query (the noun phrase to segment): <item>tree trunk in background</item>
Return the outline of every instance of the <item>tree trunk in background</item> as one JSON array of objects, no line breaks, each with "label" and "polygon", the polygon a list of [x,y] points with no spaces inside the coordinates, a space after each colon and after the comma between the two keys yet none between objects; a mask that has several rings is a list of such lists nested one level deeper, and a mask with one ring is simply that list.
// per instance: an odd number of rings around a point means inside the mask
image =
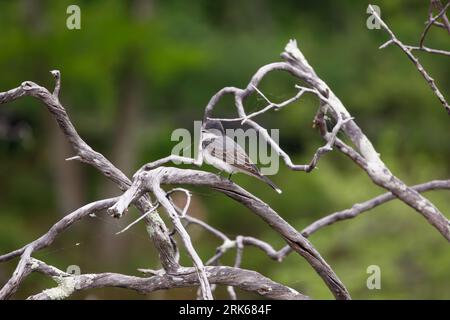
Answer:
[{"label": "tree trunk in background", "polygon": [[65,161],[66,158],[73,156],[73,150],[62,132],[53,120],[47,117],[45,122],[47,131],[50,136],[49,146],[50,162],[53,169],[53,173],[58,210],[61,215],[65,215],[83,205],[86,201],[84,190],[85,182],[83,178],[83,171],[80,163],[72,161]]},{"label": "tree trunk in background", "polygon": [[238,6],[234,1],[227,1],[223,2],[224,7],[222,14],[223,25],[234,25],[234,27],[246,29],[256,29],[262,32],[271,32],[273,29],[273,20],[272,13],[270,9],[270,5],[267,0],[249,0],[241,2]]},{"label": "tree trunk in background", "polygon": [[[46,151],[50,160],[49,162],[52,167],[53,179],[53,187],[57,196],[56,201],[57,210],[62,216],[84,204],[85,198],[83,190],[84,181],[79,163],[66,162],[65,158],[73,155],[73,151],[64,137],[54,120],[47,113],[42,112],[43,121],[48,138],[48,144],[46,144]],[[40,0],[22,0],[21,4],[22,16],[26,25],[29,29],[28,31],[31,36],[40,34],[46,32],[46,20],[44,14],[45,10],[45,3]],[[34,61],[39,61],[44,62],[37,65],[32,70],[33,74],[29,75],[30,79],[50,79],[49,68],[55,67],[44,63],[48,60],[45,52],[35,52],[38,56],[33,58]]]},{"label": "tree trunk in background", "polygon": [[[139,63],[141,54],[138,47],[129,47],[126,55],[122,58],[123,64],[119,73],[116,92],[118,93],[115,121],[112,127],[114,138],[111,153],[111,161],[123,172],[130,177],[134,172],[136,168],[137,146],[137,138],[136,134],[139,128],[139,112],[144,103],[144,97],[145,83],[139,73]],[[117,271],[123,261],[124,256],[130,243],[125,241],[125,237],[120,237],[119,241],[103,241],[99,243],[102,261],[103,261],[114,270]],[[134,0],[129,3],[129,10],[130,20],[134,19],[143,21],[151,18],[151,14],[153,10],[153,1],[145,0]],[[108,197],[120,194],[116,186],[106,181],[101,190],[101,196]],[[119,228],[118,223],[103,223],[101,233],[108,237],[113,237]],[[135,219],[136,215],[130,215],[129,219]]]},{"label": "tree trunk in background", "polygon": [[[144,87],[143,82],[135,70],[134,62],[135,54],[131,54],[126,58],[127,62],[123,71],[119,73],[118,90],[118,103],[115,124],[113,125],[114,135],[114,143],[111,155],[113,163],[123,171],[128,176],[132,175],[135,169],[137,152],[136,147],[136,136],[139,120],[139,111],[143,104],[143,93]],[[114,195],[118,193],[117,187],[109,184],[108,195]]]},{"label": "tree trunk in background", "polygon": [[20,9],[23,13],[21,15],[24,21],[24,25],[29,27],[30,33],[38,34],[43,32],[44,26],[44,21],[42,12],[43,12],[44,3],[40,0],[22,0],[20,4]]}]

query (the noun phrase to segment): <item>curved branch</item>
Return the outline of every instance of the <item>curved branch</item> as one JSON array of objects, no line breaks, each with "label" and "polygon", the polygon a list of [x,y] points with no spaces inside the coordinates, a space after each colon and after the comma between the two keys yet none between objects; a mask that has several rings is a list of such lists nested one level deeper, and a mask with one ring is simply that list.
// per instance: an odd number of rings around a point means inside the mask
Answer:
[{"label": "curved branch", "polygon": [[[271,63],[260,68],[252,77],[246,88],[225,87],[212,97],[205,109],[204,119],[211,118],[212,111],[220,98],[227,94],[234,94],[238,116],[259,132],[292,170],[311,171],[316,165],[321,155],[335,147],[364,169],[374,183],[391,192],[318,220],[303,231],[303,235],[292,227],[265,203],[235,184],[216,175],[200,171],[161,167],[150,170],[174,159],[196,165],[202,165],[201,153],[197,159],[170,156],[145,166],[135,174],[133,183],[101,154],[91,149],[78,135],[58,97],[60,89],[60,73],[56,70],[51,72],[57,81],[53,93],[35,83],[27,81],[19,87],[0,94],[0,104],[15,100],[24,96],[32,96],[42,101],[53,115],[77,154],[67,160],[79,160],[92,165],[113,181],[125,192],[121,197],[99,201],[81,208],[59,221],[45,235],[22,248],[0,257],[0,262],[21,255],[19,263],[12,277],[0,292],[0,298],[7,298],[13,294],[23,279],[36,268],[43,273],[57,275],[62,281],[56,291],[51,289],[31,298],[52,298],[63,289],[67,291],[76,279],[82,281],[73,288],[90,288],[94,279],[101,285],[106,283],[110,286],[132,287],[138,282],[155,278],[146,279],[114,274],[84,275],[77,277],[67,275],[50,266],[43,266],[31,257],[32,252],[50,244],[56,236],[74,222],[86,215],[87,211],[110,206],[109,212],[120,217],[131,203],[135,204],[145,217],[145,221],[151,230],[150,234],[158,250],[166,274],[155,277],[169,277],[169,279],[159,279],[161,283],[167,280],[167,288],[176,287],[174,277],[191,277],[185,283],[201,284],[204,298],[213,298],[208,283],[215,283],[221,274],[219,268],[227,268],[234,272],[251,272],[254,281],[256,272],[228,267],[205,267],[192,246],[190,239],[179,219],[189,219],[186,215],[188,203],[180,216],[172,203],[161,188],[161,184],[186,184],[207,186],[223,193],[246,206],[283,237],[289,246],[277,252],[268,244],[256,238],[238,236],[235,241],[200,224],[224,240],[224,245],[232,243],[237,247],[235,266],[240,267],[243,245],[253,245],[264,251],[271,257],[279,261],[293,249],[308,261],[338,299],[350,299],[347,290],[331,268],[305,237],[325,226],[344,219],[348,219],[396,197],[423,215],[446,239],[450,241],[450,222],[433,204],[418,193],[435,188],[449,188],[449,181],[436,181],[414,187],[409,187],[389,171],[368,139],[354,121],[342,103],[318,76],[298,48],[295,41],[290,41],[282,54],[283,62]],[[314,121],[326,142],[325,146],[318,149],[309,165],[294,165],[289,156],[271,139],[266,130],[250,118],[268,111],[285,106],[299,98],[305,90],[313,92],[320,98],[320,109]],[[278,104],[272,103],[256,88],[265,75],[276,70],[282,70],[305,82],[311,88],[297,87],[302,90],[293,98]],[[146,215],[153,207],[145,192],[152,192],[169,214],[194,263],[195,268],[180,268],[168,230],[156,212]],[[379,17],[373,13],[392,37],[384,46],[393,43],[401,47],[426,79],[446,109],[450,109],[434,83],[408,48],[401,43]],[[260,94],[270,103],[267,107],[253,114],[246,115],[243,104],[246,98],[255,92]],[[338,123],[330,133],[326,128],[325,118],[329,111]],[[350,139],[356,148],[349,147],[336,136],[342,130]],[[292,289],[283,286],[281,295],[274,296],[291,297],[287,291],[292,293]],[[232,276],[227,273],[228,280],[222,280],[221,284],[234,286]],[[246,288],[252,285],[245,282],[234,284]],[[224,252],[219,252],[213,259],[218,260]],[[229,290],[231,296],[235,297],[234,290]],[[191,223],[199,223],[191,219]],[[217,275],[211,275],[215,270]]]},{"label": "curved branch", "polygon": [[89,214],[108,208],[116,202],[118,198],[112,198],[108,199],[97,201],[84,206],[67,215],[52,226],[49,231],[37,239],[21,248],[7,254],[0,256],[0,262],[8,261],[9,260],[20,255],[21,258],[12,276],[0,291],[0,300],[7,299],[13,295],[27,275],[24,266],[28,261],[33,253],[38,250],[45,248],[51,245],[57,236],[67,229],[73,224]]},{"label": "curved branch", "polygon": [[211,290],[202,260],[201,260],[192,244],[191,240],[189,235],[183,226],[177,213],[175,209],[167,198],[166,194],[159,185],[159,182],[156,178],[152,183],[150,187],[150,191],[155,195],[156,199],[165,209],[171,219],[176,231],[180,236],[185,247],[190,257],[193,262],[198,274],[199,281],[201,285],[202,295],[203,300],[212,300],[213,298]]},{"label": "curved branch", "polygon": [[[354,204],[351,208],[345,209],[328,215],[312,223],[301,232],[304,237],[308,237],[322,228],[333,224],[337,222],[354,218],[365,212],[373,209],[378,206],[390,201],[397,199],[392,193],[388,192],[371,199],[364,202]],[[411,188],[421,193],[433,190],[441,190],[450,189],[450,180],[435,180],[413,186]],[[288,245],[277,252],[275,256],[281,260],[293,250]]]},{"label": "curved branch", "polygon": [[111,214],[120,216],[133,200],[145,192],[150,192],[154,189],[154,184],[165,184],[174,185],[185,184],[209,187],[221,192],[244,205],[268,224],[273,229],[280,234],[293,249],[308,261],[308,262],[320,276],[337,299],[350,299],[350,295],[344,285],[339,279],[335,273],[308,240],[307,240],[294,228],[276,213],[272,208],[256,197],[227,179],[221,177],[211,173],[195,170],[191,170],[168,167],[161,167],[148,171],[142,171],[136,175],[133,184],[119,199],[116,204],[109,209]]},{"label": "curved branch", "polygon": [[[247,121],[270,145],[275,152],[282,157],[288,167],[293,170],[307,171],[314,167],[321,154],[327,151],[328,142],[332,140],[335,147],[349,157],[364,170],[375,184],[391,192],[398,198],[418,212],[450,242],[450,222],[439,210],[434,204],[414,190],[410,188],[402,181],[391,173],[370,141],[353,119],[348,111],[339,99],[331,90],[324,81],[320,79],[299,49],[295,40],[290,40],[281,56],[286,62],[279,62],[266,65],[257,70],[245,89],[240,89],[232,87],[227,87],[221,90],[212,97],[205,108],[204,119],[212,118],[212,112],[221,97],[227,94],[233,94],[235,98],[235,105],[239,118],[247,118],[243,104],[246,97],[256,91],[257,86],[264,76],[272,71],[281,70],[286,71],[294,76],[307,83],[310,87],[318,92],[320,100],[320,108],[315,120],[323,137],[327,142],[326,146],[318,149],[310,165],[294,165],[289,157],[269,135],[267,130],[252,120]],[[342,124],[331,133],[327,131],[324,119],[326,112],[330,112],[337,122]],[[341,128],[342,130],[355,146],[357,151],[350,147],[335,136]],[[370,5],[369,7],[376,18],[392,37],[391,42],[399,42],[393,33],[379,17]],[[422,67],[418,65],[421,72],[430,84],[434,85],[434,80],[429,77]],[[450,113],[450,108],[443,97],[438,95],[446,108]],[[433,86],[434,93],[440,93],[437,88]],[[412,55],[407,49],[406,52],[408,56]]]},{"label": "curved branch", "polygon": [[[325,227],[333,224],[337,222],[354,218],[365,212],[369,211],[389,201],[397,199],[392,193],[388,192],[364,202],[355,204],[350,208],[335,212],[315,221],[301,231],[302,235],[307,238],[312,234]],[[276,261],[280,262],[294,250],[288,245],[277,251],[268,243],[256,238],[247,236],[239,236],[243,245],[249,245],[254,246],[265,252],[267,256]],[[236,246],[236,241],[231,240],[218,230],[202,221],[188,216],[184,216],[187,221],[196,220],[194,223],[198,224],[218,237],[223,240],[223,244],[219,247],[215,256],[210,261],[215,261],[221,257],[227,250]],[[450,180],[434,180],[424,183],[410,187],[420,193],[435,190],[443,190],[450,189]]]},{"label": "curved branch", "polygon": [[[421,48],[423,47],[426,36],[430,28],[434,23],[435,22],[442,17],[443,17],[450,6],[450,0],[440,11],[436,16],[432,17],[429,18],[428,22],[425,27],[423,32],[422,33],[419,43],[419,45]],[[431,9],[433,5],[433,1],[431,1],[430,6]],[[448,20],[445,21],[448,23]],[[450,32],[450,28],[448,31]]]},{"label": "curved branch", "polygon": [[[117,184],[119,188],[123,191],[127,190],[131,183],[129,179],[105,157],[100,153],[93,150],[79,135],[71,121],[65,109],[60,102],[58,95],[60,91],[61,83],[61,76],[58,70],[50,71],[56,82],[54,91],[51,93],[45,88],[31,81],[25,81],[17,88],[4,92],[0,92],[0,104],[8,103],[24,96],[32,96],[44,103],[49,111],[54,117],[62,131],[77,154],[66,160],[78,160],[91,165],[98,170],[105,176]],[[148,226],[149,234],[154,244],[158,251],[161,262],[165,269],[173,271],[177,269],[179,265],[176,259],[172,240],[170,239],[169,232],[162,219],[156,213],[145,218],[145,222]],[[148,212],[152,207],[151,203],[147,196],[135,200],[135,205],[142,214]]]},{"label": "curved branch", "polygon": [[106,209],[115,203],[118,199],[118,197],[111,198],[93,202],[82,207],[67,215],[56,223],[43,235],[37,239],[21,248],[6,254],[0,256],[0,262],[8,261],[20,255],[24,252],[27,247],[33,247],[33,252],[34,252],[47,247],[52,244],[56,237],[76,222],[88,215]]},{"label": "curved branch", "polygon": [[[39,272],[57,279],[59,286],[45,291],[27,298],[31,300],[63,299],[68,297],[74,292],[96,288],[115,287],[130,289],[142,294],[147,294],[159,290],[187,287],[194,287],[199,285],[199,281],[196,273],[196,268],[182,268],[175,274],[167,274],[157,275],[147,278],[112,273],[90,274],[86,274],[75,276],[69,275],[61,271],[38,260],[33,259],[29,265],[29,270]],[[207,266],[205,268],[210,283],[236,287],[248,292],[252,292],[269,299],[292,300],[307,300],[310,298],[302,294],[291,288],[278,283],[262,275],[257,272],[239,268],[220,266]]]},{"label": "curved branch", "polygon": [[[410,49],[401,42],[387,25],[379,16],[377,12],[375,11],[371,5],[369,5],[369,10],[371,14],[375,17],[382,27],[389,35],[392,38],[380,47],[380,49],[384,48],[391,44],[394,44],[400,48],[414,64],[419,72],[426,81],[436,96],[449,115],[450,113],[450,106],[441,92],[438,88],[433,78],[427,73],[425,69],[416,57],[412,54]],[[427,25],[421,38],[420,45],[421,49],[423,46],[423,41],[426,34],[429,28],[433,23]],[[446,9],[450,6],[450,1],[442,11],[439,16],[444,13]]]},{"label": "curved branch", "polygon": [[[380,205],[392,200],[397,199],[392,193],[385,193],[370,200],[360,203],[354,204],[351,208],[336,212],[332,214],[326,216],[314,222],[302,231],[302,234],[306,237],[310,236],[311,234],[324,227],[335,223],[336,222],[353,218],[364,212],[368,211]],[[450,189],[450,180],[436,180],[410,187],[414,190],[421,193],[427,191],[439,189]]]},{"label": "curved branch", "polygon": [[[348,156],[358,164],[368,175],[375,184],[389,191],[406,204],[413,208],[418,212],[450,242],[450,222],[439,210],[433,203],[408,186],[402,181],[391,173],[370,141],[355,122],[354,120],[349,120],[346,124],[342,126],[342,130],[357,148],[358,152],[347,146],[338,139],[334,141],[339,150]],[[311,70],[310,76],[314,78],[317,77],[316,82],[322,84],[320,88],[328,93],[327,108],[336,120],[351,118],[350,114],[342,103],[321,79]],[[295,60],[295,65],[301,65],[303,69],[311,68],[303,55],[298,48],[295,41],[291,41],[286,47],[282,57],[288,61]],[[325,129],[322,135],[326,134],[325,139],[327,134]],[[320,108],[324,108],[323,103]],[[315,88],[320,91],[318,87]]]}]

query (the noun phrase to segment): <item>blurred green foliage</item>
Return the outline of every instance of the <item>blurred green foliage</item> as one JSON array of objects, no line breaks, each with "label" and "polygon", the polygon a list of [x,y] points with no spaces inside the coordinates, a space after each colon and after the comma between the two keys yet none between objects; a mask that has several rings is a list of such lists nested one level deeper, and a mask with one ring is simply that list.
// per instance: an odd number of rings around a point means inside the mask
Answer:
[{"label": "blurred green foliage", "polygon": [[[94,148],[115,162],[113,150],[122,134],[121,98],[129,89],[127,76],[138,82],[139,107],[130,127],[135,149],[122,148],[120,153],[134,153],[132,167],[123,169],[130,175],[142,164],[169,154],[174,143],[169,140],[172,130],[180,127],[192,130],[193,121],[201,119],[205,105],[216,91],[227,85],[244,86],[258,67],[277,60],[289,38],[295,38],[310,63],[340,98],[372,141],[391,170],[409,185],[450,177],[449,119],[439,102],[406,56],[396,48],[376,49],[388,38],[383,31],[366,29],[367,1],[278,1],[260,0],[240,1],[122,1],[112,0],[75,2],[81,7],[81,30],[68,30],[66,8],[74,1],[0,1],[0,28],[2,32],[0,56],[0,91],[8,90],[29,79],[52,89],[53,83],[48,70],[59,69],[62,73],[61,98],[81,136]],[[450,254],[448,242],[416,212],[398,201],[393,201],[350,221],[340,222],[313,235],[311,241],[336,271],[355,299],[450,299]],[[83,183],[77,190],[81,195],[73,208],[103,197],[110,186],[98,172],[80,163],[64,161],[57,144],[48,143],[58,131],[49,113],[33,98],[24,98],[0,108],[2,125],[22,128],[18,137],[3,134],[0,138],[0,253],[11,251],[38,237],[66,212],[61,212],[59,191],[72,180],[57,180],[55,171],[78,168]],[[281,196],[249,177],[236,175],[235,181],[266,201],[294,226],[301,229],[320,217],[382,193],[356,165],[338,153],[331,153],[322,158],[318,169],[309,174],[289,171],[283,166],[273,179],[284,191]],[[111,271],[136,274],[139,267],[158,268],[158,260],[141,224],[120,237],[113,234],[137,215],[135,211],[121,221],[116,221],[104,215],[82,221],[67,232],[54,245],[35,255],[63,269],[72,264],[78,264],[83,272]],[[282,239],[250,212],[222,195],[203,189],[194,189],[194,201],[191,212],[232,237],[240,234],[259,237],[279,248],[284,245]],[[268,128],[280,128],[281,143],[299,164],[307,162],[322,141],[310,124],[318,103],[313,97],[306,97],[280,112],[263,115],[258,120]],[[254,248],[245,250],[243,267],[253,269],[316,298],[332,299],[325,285],[302,258],[292,253],[283,263],[276,263]],[[377,1],[383,17],[400,39],[412,44],[417,43],[427,15],[427,0]],[[417,54],[446,96],[450,98],[450,60],[446,57]],[[275,102],[293,96],[295,80],[284,74],[273,74],[263,81],[260,89]],[[192,237],[202,257],[212,256],[218,241],[197,227],[191,227]],[[101,289],[77,294],[73,298],[144,298],[136,294],[118,289]],[[32,274],[16,297],[21,298],[52,285],[51,280]],[[382,290],[368,290],[366,267],[373,264],[381,266]],[[428,46],[449,50],[449,36],[442,29],[431,29]],[[450,211],[449,191],[434,191],[426,194],[447,216]],[[194,298],[195,288],[150,294],[149,298]],[[6,281],[14,269],[16,260],[0,265],[0,283]],[[231,100],[225,100],[215,112],[219,116],[235,115]],[[245,107],[249,111],[264,107],[264,100],[253,96]],[[230,253],[223,262],[232,263],[234,256]],[[240,297],[254,298],[250,294],[238,292]],[[225,297],[225,289],[219,288],[219,297]],[[114,255],[101,256],[109,249]]]}]

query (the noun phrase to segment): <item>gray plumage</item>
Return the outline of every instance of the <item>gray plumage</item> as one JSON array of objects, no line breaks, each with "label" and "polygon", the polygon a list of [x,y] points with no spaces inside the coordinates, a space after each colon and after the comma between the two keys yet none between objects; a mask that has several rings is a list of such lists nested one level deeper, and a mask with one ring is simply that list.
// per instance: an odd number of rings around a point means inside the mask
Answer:
[{"label": "gray plumage", "polygon": [[208,120],[205,124],[205,129],[202,133],[202,142],[203,156],[206,162],[220,170],[232,174],[240,172],[253,176],[263,181],[273,188],[276,192],[281,193],[281,190],[269,179],[261,174],[259,169],[250,159],[243,148],[232,139],[226,136],[221,122],[216,120]]}]

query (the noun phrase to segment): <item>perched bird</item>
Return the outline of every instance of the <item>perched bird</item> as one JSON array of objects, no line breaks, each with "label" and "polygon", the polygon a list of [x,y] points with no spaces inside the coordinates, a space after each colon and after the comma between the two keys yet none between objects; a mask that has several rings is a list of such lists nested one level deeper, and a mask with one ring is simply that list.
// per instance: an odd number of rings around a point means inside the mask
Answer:
[{"label": "perched bird", "polygon": [[218,120],[207,120],[204,127],[202,130],[202,147],[203,157],[206,162],[220,170],[229,173],[229,180],[231,175],[237,172],[241,172],[251,176],[253,176],[265,182],[277,192],[281,194],[282,192],[272,181],[262,174],[258,168],[250,159],[243,148],[232,139],[226,136],[222,123]]}]

